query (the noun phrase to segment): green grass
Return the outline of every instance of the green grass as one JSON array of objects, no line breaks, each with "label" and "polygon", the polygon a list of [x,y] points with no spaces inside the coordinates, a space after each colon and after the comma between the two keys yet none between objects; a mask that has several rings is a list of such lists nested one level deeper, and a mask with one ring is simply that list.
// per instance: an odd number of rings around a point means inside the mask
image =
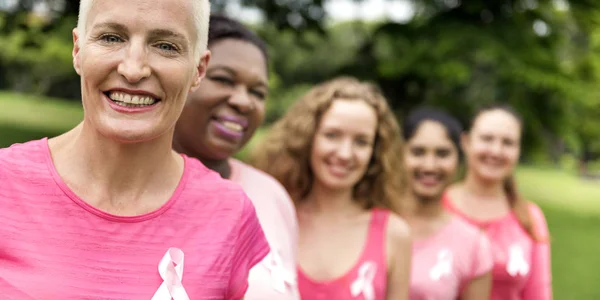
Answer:
[{"label": "green grass", "polygon": [[80,102],[70,102],[57,99],[48,98],[5,92],[0,92],[0,147],[6,147],[14,143],[23,142],[29,140],[55,136],[72,128],[82,120],[83,112]]},{"label": "green grass", "polygon": [[[560,300],[583,299],[600,299],[600,254],[600,185],[600,181],[593,182],[578,178],[573,173],[550,168],[524,166],[519,168],[517,175],[520,190],[527,199],[539,204],[546,216],[551,234],[553,281],[555,299]],[[82,111],[80,103],[76,103],[4,92],[0,92],[0,147],[5,147],[16,142],[22,142],[47,136],[55,136],[75,126],[82,118]],[[250,143],[248,149],[259,143],[265,130],[261,128]],[[237,156],[242,158],[248,153],[246,149]]]},{"label": "green grass", "polygon": [[578,178],[573,173],[547,168],[528,167],[520,167],[517,176],[520,191],[526,198],[539,204],[546,216],[551,236],[551,242],[554,298],[558,300],[583,299],[600,299],[600,286],[596,283],[600,282],[600,242],[600,182],[593,182]]},{"label": "green grass", "polygon": [[531,200],[543,202],[545,204],[562,208],[576,213],[587,214],[600,215],[600,181],[581,178],[570,172],[558,171],[552,168],[527,167],[523,165],[517,174],[517,178],[519,186],[519,190]]}]

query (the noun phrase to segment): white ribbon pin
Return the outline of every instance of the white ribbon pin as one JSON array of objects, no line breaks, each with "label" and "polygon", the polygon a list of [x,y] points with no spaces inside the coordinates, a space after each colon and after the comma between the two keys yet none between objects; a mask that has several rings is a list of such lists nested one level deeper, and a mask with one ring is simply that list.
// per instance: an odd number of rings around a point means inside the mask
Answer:
[{"label": "white ribbon pin", "polygon": [[521,246],[516,244],[512,244],[509,249],[509,257],[507,265],[507,273],[514,277],[518,275],[524,276],[528,274],[530,267],[525,258],[524,252]]},{"label": "white ribbon pin", "polygon": [[272,288],[278,292],[285,293],[287,285],[294,286],[296,281],[295,274],[286,270],[284,266],[283,261],[278,251],[273,251],[265,258],[265,266],[270,272]]},{"label": "white ribbon pin", "polygon": [[429,274],[431,279],[434,281],[439,281],[443,276],[451,274],[452,270],[453,257],[451,252],[447,249],[442,249],[438,254],[437,262],[435,266],[431,269]]},{"label": "white ribbon pin", "polygon": [[184,255],[183,251],[177,248],[169,248],[161,260],[158,266],[158,270],[163,282],[158,289],[152,298],[152,300],[190,300],[182,284],[183,269],[184,263]]},{"label": "white ribbon pin", "polygon": [[351,288],[351,293],[354,298],[362,294],[365,300],[375,300],[375,294],[373,286],[373,281],[375,277],[377,269],[376,265],[373,261],[369,261],[362,264],[358,271],[358,276],[356,280],[352,283]]}]

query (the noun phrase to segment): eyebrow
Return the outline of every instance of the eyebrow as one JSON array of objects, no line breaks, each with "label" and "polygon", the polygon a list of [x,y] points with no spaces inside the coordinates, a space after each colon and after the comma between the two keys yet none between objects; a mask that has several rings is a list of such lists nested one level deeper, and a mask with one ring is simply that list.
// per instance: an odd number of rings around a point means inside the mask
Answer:
[{"label": "eyebrow", "polygon": [[[226,72],[233,76],[237,75],[237,72],[231,68],[227,66],[223,65],[215,65],[210,68],[209,73],[210,73],[216,70],[221,70]],[[258,85],[268,89],[268,83],[261,79],[259,79],[259,81]]]},{"label": "eyebrow", "polygon": [[126,27],[124,25],[114,22],[104,22],[106,23],[101,23],[93,26],[91,30],[105,29],[109,29],[122,32],[126,31]]},{"label": "eyebrow", "polygon": [[166,37],[171,38],[177,40],[182,43],[186,43],[189,41],[188,40],[184,35],[171,30],[165,29],[152,29],[150,33],[150,37],[155,38],[161,38]]},{"label": "eyebrow", "polygon": [[[149,37],[153,38],[157,38],[168,37],[176,40],[182,43],[187,43],[188,39],[183,35],[174,31],[167,29],[154,29],[150,31]],[[106,23],[101,23],[94,26],[91,30],[107,29],[114,30],[118,32],[126,32],[127,28],[123,25],[119,23],[113,22],[104,22]]]},{"label": "eyebrow", "polygon": [[[338,123],[337,119],[334,124],[330,124],[324,123],[323,130],[330,131],[340,132],[344,132],[347,133],[344,128],[346,127],[342,124]],[[373,138],[377,136],[377,133],[373,134],[371,132],[357,131],[353,131],[355,132],[350,132],[351,135],[360,137],[365,138]]]}]

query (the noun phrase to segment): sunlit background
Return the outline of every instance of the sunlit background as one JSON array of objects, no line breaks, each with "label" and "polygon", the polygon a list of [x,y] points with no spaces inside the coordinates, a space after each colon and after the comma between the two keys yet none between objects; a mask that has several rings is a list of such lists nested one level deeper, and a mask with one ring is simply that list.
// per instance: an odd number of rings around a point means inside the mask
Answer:
[{"label": "sunlit background", "polygon": [[[253,27],[270,44],[271,62],[271,95],[268,101],[267,122],[245,151],[238,156],[243,159],[253,144],[260,143],[261,136],[295,99],[313,84],[341,74],[347,74],[378,83],[386,94],[399,119],[417,105],[426,104],[444,108],[466,123],[473,111],[483,104],[494,102],[511,103],[526,119],[522,162],[517,174],[519,189],[526,198],[539,204],[546,214],[551,232],[555,299],[600,299],[600,145],[600,1],[580,0],[396,0],[250,0],[234,1],[212,0],[213,10],[238,18]],[[60,134],[81,121],[83,112],[80,103],[79,79],[72,68],[72,29],[75,25],[78,1],[0,0],[0,146]]]}]

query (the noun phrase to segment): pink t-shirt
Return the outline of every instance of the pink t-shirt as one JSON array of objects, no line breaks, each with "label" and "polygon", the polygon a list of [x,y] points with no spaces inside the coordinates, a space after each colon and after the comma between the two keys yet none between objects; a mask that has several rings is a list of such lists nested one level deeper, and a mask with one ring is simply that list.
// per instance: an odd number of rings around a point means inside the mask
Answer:
[{"label": "pink t-shirt", "polygon": [[298,281],[300,294],[302,299],[313,300],[381,300],[386,299],[387,285],[387,277],[386,234],[388,221],[390,212],[382,209],[373,209],[368,231],[368,236],[361,255],[356,263],[350,271],[338,278],[326,281],[316,281],[310,278],[298,267]]},{"label": "pink t-shirt", "polygon": [[540,208],[533,203],[529,204],[530,215],[536,234],[543,242],[535,242],[521,226],[513,211],[501,218],[484,222],[475,220],[465,215],[456,208],[446,193],[443,200],[445,207],[450,211],[460,216],[466,221],[483,229],[486,233],[491,242],[494,262],[493,273],[492,300],[552,300],[550,256],[550,246],[548,242],[548,230],[545,218]]},{"label": "pink t-shirt", "polygon": [[492,255],[489,241],[483,232],[457,217],[453,216],[447,224],[432,236],[413,242],[410,293],[409,300],[453,300],[458,299],[463,288],[473,279],[492,270]]},{"label": "pink t-shirt", "polygon": [[199,161],[184,156],[185,164],[183,176],[171,199],[159,209],[147,214],[131,217],[116,216],[96,209],[76,196],[61,179],[53,164],[47,140],[43,139],[0,149],[0,252],[0,289],[3,299],[57,299],[150,300],[164,282],[159,271],[159,263],[170,247],[183,251],[184,258],[181,284],[191,300],[206,300],[241,299],[246,291],[249,270],[267,255],[269,247],[257,219],[253,205],[240,188],[202,165]]},{"label": "pink t-shirt", "polygon": [[283,300],[299,300],[296,276],[296,256],[298,236],[298,228],[295,209],[289,195],[278,181],[269,175],[237,160],[229,159],[230,165],[232,169],[231,180],[241,185],[245,192],[253,202],[258,218],[268,240],[271,250],[268,256],[250,271],[249,282],[249,287],[244,300],[268,300],[272,299]]}]

